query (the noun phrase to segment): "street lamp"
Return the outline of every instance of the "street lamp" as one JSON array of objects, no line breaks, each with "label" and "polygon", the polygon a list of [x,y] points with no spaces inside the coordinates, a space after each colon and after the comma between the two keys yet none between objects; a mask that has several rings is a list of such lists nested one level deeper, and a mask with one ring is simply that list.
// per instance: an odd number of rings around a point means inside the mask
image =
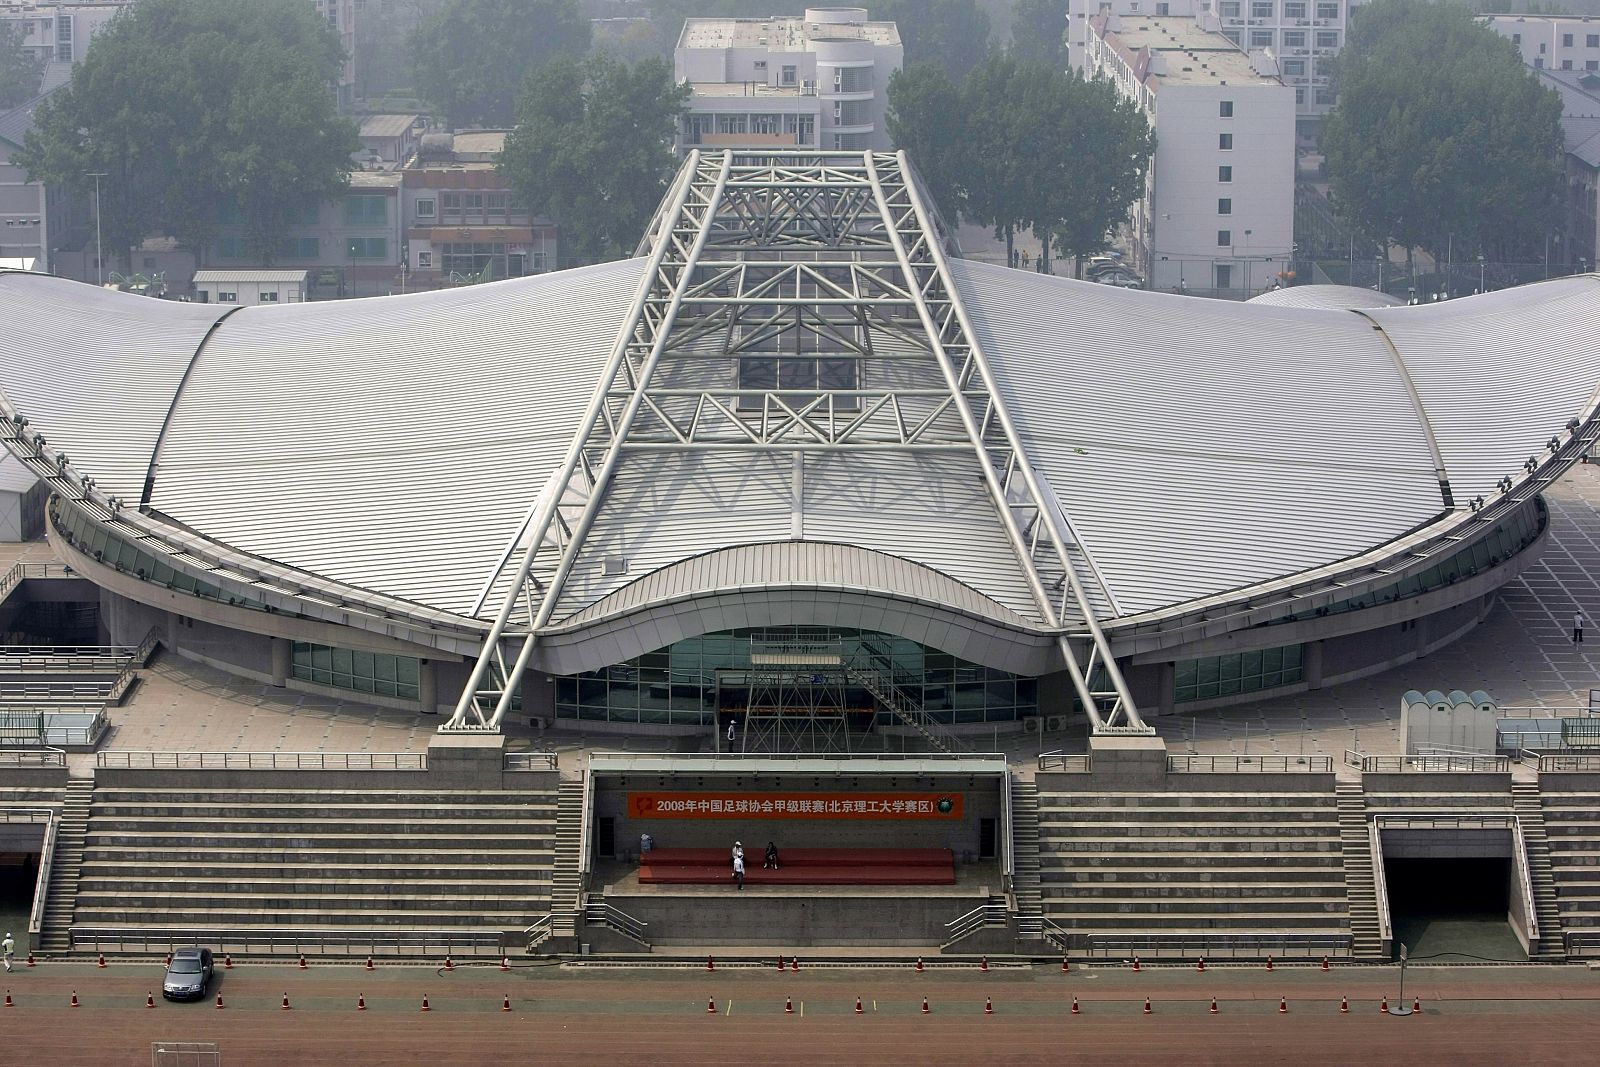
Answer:
[{"label": "street lamp", "polygon": [[1381,254],[1375,256],[1375,260],[1377,267],[1377,275],[1378,279],[1376,288],[1379,292],[1383,292],[1383,265],[1385,256]]},{"label": "street lamp", "polygon": [[1480,284],[1477,292],[1482,293],[1486,291],[1485,272],[1485,257],[1484,253],[1480,251],[1477,255],[1480,271]]},{"label": "street lamp", "polygon": [[108,176],[106,172],[88,172],[84,175],[94,179],[94,207],[96,234],[97,284],[103,286],[104,282],[103,261],[103,252],[101,238],[100,183],[100,179]]}]

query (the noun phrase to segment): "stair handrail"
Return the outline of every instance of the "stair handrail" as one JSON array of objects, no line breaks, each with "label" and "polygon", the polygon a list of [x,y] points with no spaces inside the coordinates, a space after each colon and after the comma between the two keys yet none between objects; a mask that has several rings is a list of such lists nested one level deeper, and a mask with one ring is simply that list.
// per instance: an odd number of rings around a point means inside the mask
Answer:
[{"label": "stair handrail", "polygon": [[1005,904],[986,901],[945,924],[947,944],[964,937],[978,929],[989,926],[1006,924],[1009,912]]},{"label": "stair handrail", "polygon": [[1529,952],[1536,951],[1540,935],[1528,857],[1526,840],[1519,816],[1513,815],[1511,824],[1513,839],[1513,867],[1517,874],[1523,895],[1528,944]]},{"label": "stair handrail", "polygon": [[1087,754],[1069,753],[1061,749],[1040,753],[1038,757],[1038,771],[1058,771],[1070,773],[1090,773],[1092,769],[1091,756]]},{"label": "stair handrail", "polygon": [[[1002,886],[1008,896],[1013,895],[1015,878],[1013,833],[1015,833],[1012,797],[1012,792],[1015,783],[1012,772],[1008,769],[1003,778],[1002,805],[1001,866]],[[1014,909],[1014,895],[1012,900]]]},{"label": "stair handrail", "polygon": [[526,942],[526,948],[530,951],[549,938],[552,932],[553,914],[547,913],[535,919],[524,931]]},{"label": "stair handrail", "polygon": [[46,825],[37,872],[33,904],[29,914],[28,929],[31,944],[37,944],[42,930],[49,894],[49,888],[60,821],[56,813],[49,809],[38,809],[45,817]]},{"label": "stair handrail", "polygon": [[1372,815],[1365,820],[1368,831],[1368,843],[1374,887],[1374,898],[1379,926],[1380,950],[1386,953],[1392,949],[1393,936],[1378,818]]},{"label": "stair handrail", "polygon": [[612,927],[632,939],[643,944],[649,944],[648,932],[649,922],[639,919],[603,900],[589,900],[582,905],[582,912],[585,923]]}]

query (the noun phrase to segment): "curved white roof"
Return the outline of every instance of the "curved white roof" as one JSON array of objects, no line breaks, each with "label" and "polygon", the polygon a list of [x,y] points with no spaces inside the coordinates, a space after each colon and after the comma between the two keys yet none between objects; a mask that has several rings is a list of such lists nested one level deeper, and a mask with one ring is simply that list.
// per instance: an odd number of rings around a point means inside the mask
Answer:
[{"label": "curved white roof", "polygon": [[[1095,610],[1107,619],[1134,616],[1355,558],[1446,515],[1440,460],[1458,512],[1574,420],[1593,416],[1600,379],[1600,280],[1584,276],[1435,305],[1355,311],[1231,303],[1097,286],[958,260],[951,270],[962,302],[1031,462],[1105,588]],[[628,261],[439,293],[237,310],[148,300],[32,274],[0,274],[0,399],[108,491],[232,549],[355,587],[465,616],[520,533],[529,508],[565,454],[644,277],[644,261]],[[752,544],[809,543],[854,546],[864,557],[822,553],[848,575],[1023,628],[1038,615],[973,466],[954,453],[733,454],[714,450],[627,457],[551,623],[572,626],[698,581],[720,581],[707,567],[761,562],[762,554],[707,555]],[[785,580],[807,581],[803,554],[782,556]],[[935,571],[972,592],[941,591],[921,570]],[[626,573],[606,573],[609,553],[627,557]]]},{"label": "curved white roof", "polygon": [[1270,290],[1250,299],[1247,303],[1273,306],[1353,310],[1404,305],[1403,301],[1377,290],[1345,285],[1311,284]]}]

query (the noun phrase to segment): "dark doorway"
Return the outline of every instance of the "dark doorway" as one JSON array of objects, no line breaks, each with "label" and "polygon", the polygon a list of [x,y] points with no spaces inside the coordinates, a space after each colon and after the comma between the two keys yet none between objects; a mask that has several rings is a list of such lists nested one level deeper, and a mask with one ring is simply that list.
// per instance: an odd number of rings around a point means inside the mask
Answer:
[{"label": "dark doorway", "polygon": [[38,872],[38,853],[0,852],[0,935],[11,931],[16,943],[16,952],[19,957],[25,957],[29,947],[28,926]]},{"label": "dark doorway", "polygon": [[979,823],[979,855],[981,859],[989,860],[996,858],[997,848],[997,820],[990,818],[980,818]]},{"label": "dark doorway", "polygon": [[1510,898],[1511,860],[1504,858],[1447,858],[1403,859],[1386,857],[1384,861],[1392,927],[1396,944],[1406,943],[1411,958],[1520,961],[1528,958],[1507,921]]},{"label": "dark doorway", "polygon": [[605,858],[615,858],[615,820],[611,817],[600,817],[597,823],[597,830],[596,849],[599,856]]}]

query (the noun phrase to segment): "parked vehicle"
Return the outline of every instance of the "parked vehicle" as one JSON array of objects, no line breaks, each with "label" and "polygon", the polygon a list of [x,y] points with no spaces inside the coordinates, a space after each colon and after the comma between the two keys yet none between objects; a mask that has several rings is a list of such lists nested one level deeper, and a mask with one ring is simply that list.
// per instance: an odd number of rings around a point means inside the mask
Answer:
[{"label": "parked vehicle", "polygon": [[214,972],[212,951],[208,948],[191,947],[174,950],[163,983],[163,998],[171,1000],[196,1000],[204,998]]}]

